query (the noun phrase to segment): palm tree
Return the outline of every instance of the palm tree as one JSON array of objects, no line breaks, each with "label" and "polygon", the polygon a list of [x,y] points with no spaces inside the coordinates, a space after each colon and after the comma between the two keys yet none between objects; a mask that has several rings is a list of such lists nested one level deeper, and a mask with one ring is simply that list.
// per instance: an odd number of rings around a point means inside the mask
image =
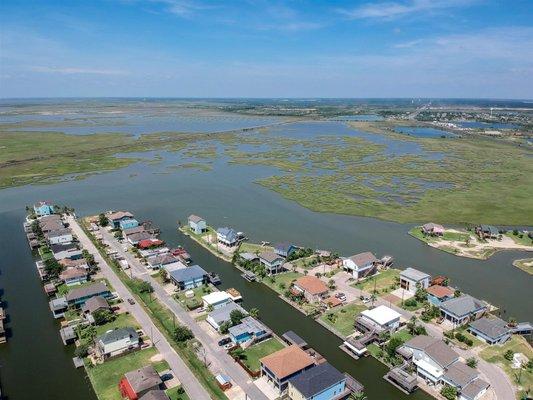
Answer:
[{"label": "palm tree", "polygon": [[249,315],[254,318],[258,318],[259,314],[259,309],[257,308],[252,308],[251,310],[250,308]]}]

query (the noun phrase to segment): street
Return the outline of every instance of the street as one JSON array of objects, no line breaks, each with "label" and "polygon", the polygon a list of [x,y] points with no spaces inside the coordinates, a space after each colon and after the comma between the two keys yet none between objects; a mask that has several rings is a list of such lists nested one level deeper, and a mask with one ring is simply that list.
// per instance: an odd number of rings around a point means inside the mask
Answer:
[{"label": "street", "polygon": [[110,282],[114,289],[124,301],[123,306],[140,324],[145,334],[149,336],[157,349],[168,363],[174,374],[181,382],[185,390],[191,399],[209,400],[210,396],[172,347],[165,337],[153,323],[151,319],[142,306],[136,303],[132,305],[124,300],[134,297],[129,290],[103,258],[101,257],[100,253],[81,228],[75,219],[69,216],[67,220],[71,228],[83,247],[93,255],[98,265],[103,276]]}]

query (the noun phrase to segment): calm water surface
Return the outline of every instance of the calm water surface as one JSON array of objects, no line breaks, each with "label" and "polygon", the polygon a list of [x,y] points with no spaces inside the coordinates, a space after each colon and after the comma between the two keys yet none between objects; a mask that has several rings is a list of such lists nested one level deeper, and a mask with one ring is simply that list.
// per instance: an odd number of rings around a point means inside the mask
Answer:
[{"label": "calm water surface", "polygon": [[[227,165],[224,160],[215,160],[211,173],[190,169],[170,170],[166,168],[183,160],[178,153],[157,152],[164,160],[156,165],[136,164],[122,170],[93,176],[85,180],[67,182],[45,186],[29,186],[0,190],[0,261],[0,283],[10,319],[7,325],[11,332],[8,344],[0,347],[0,376],[5,393],[13,399],[60,398],[93,399],[93,394],[81,371],[74,370],[71,363],[72,349],[63,347],[57,332],[58,326],[51,316],[21,227],[25,205],[44,199],[75,207],[79,215],[88,215],[110,209],[128,209],[142,219],[151,219],[163,229],[163,239],[172,244],[184,244],[198,263],[208,270],[218,272],[222,278],[224,287],[234,286],[243,293],[246,307],[259,307],[264,321],[278,333],[291,329],[297,332],[339,369],[350,373],[365,385],[371,399],[399,399],[408,398],[381,379],[386,371],[382,365],[370,358],[356,362],[338,349],[340,340],[316,323],[290,307],[263,285],[246,283],[232,266],[219,260],[176,232],[176,220],[185,221],[190,213],[202,215],[212,226],[228,225],[245,232],[254,241],[290,241],[303,246],[330,249],[346,256],[368,250],[379,256],[390,254],[394,256],[398,267],[417,267],[431,274],[445,274],[461,289],[502,307],[505,319],[512,315],[520,320],[533,320],[532,277],[511,265],[513,259],[525,256],[518,252],[501,252],[486,261],[459,258],[433,249],[406,235],[411,226],[373,219],[312,212],[257,185],[252,181],[277,173],[276,169],[254,166]],[[287,133],[300,137],[311,128],[320,133],[335,132],[336,128],[318,123],[309,126],[292,128]],[[410,399],[428,398],[420,391]],[[30,376],[32,384],[27,384]]]}]

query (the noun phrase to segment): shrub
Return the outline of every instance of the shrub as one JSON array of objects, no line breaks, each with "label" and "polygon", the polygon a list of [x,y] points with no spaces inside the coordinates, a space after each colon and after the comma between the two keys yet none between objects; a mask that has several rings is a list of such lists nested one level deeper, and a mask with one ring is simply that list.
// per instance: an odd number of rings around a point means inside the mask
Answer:
[{"label": "shrub", "polygon": [[82,343],[76,348],[74,353],[76,357],[78,357],[82,358],[87,356],[88,355],[89,345],[88,343]]},{"label": "shrub", "polygon": [[410,307],[415,307],[417,305],[417,301],[413,298],[411,298],[409,299],[404,302],[405,306]]},{"label": "shrub", "polygon": [[457,390],[456,388],[449,385],[446,385],[441,389],[440,394],[448,400],[455,400],[457,397]]},{"label": "shrub", "polygon": [[477,359],[475,357],[471,357],[467,359],[466,362],[467,365],[472,368],[476,368],[478,363]]},{"label": "shrub", "polygon": [[192,332],[188,327],[184,326],[177,326],[174,331],[174,332],[173,336],[175,341],[181,343],[193,338],[194,336]]},{"label": "shrub", "polygon": [[504,354],[504,358],[509,361],[512,361],[513,360],[514,352],[511,350],[507,350]]}]

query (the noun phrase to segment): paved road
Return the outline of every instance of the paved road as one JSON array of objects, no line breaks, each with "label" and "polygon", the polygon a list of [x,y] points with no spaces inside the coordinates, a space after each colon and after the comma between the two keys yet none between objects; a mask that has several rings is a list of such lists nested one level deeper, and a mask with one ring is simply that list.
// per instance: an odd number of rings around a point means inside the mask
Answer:
[{"label": "paved road", "polygon": [[[209,400],[210,396],[180,357],[171,346],[167,340],[153,323],[151,319],[144,309],[138,304],[131,305],[126,301],[123,303],[126,310],[131,313],[139,323],[144,331],[151,339],[155,346],[169,364],[174,374],[180,381],[191,399]],[[121,298],[125,299],[133,297],[129,290],[102,257],[96,248],[76,221],[72,217],[68,217],[68,221],[74,233],[84,248],[94,255],[96,263],[97,262],[104,277],[107,278],[115,290]]]},{"label": "paved road", "polygon": [[192,331],[195,337],[202,345],[205,350],[205,355],[207,359],[211,364],[211,369],[221,372],[229,376],[235,385],[240,386],[250,399],[259,400],[268,400],[268,397],[254,385],[248,374],[232,359],[224,349],[219,346],[215,338],[208,335],[199,325],[164,289],[161,284],[150,276],[147,272],[146,267],[139,262],[130,252],[124,251],[124,247],[106,229],[101,229],[100,231],[106,241],[118,254],[126,259],[134,272],[134,275],[146,281],[150,282],[157,296],[176,316],[178,321],[182,324],[188,326]]},{"label": "paved road", "polygon": [[[509,378],[502,369],[493,364],[489,363],[477,356],[473,351],[461,349],[453,345],[455,351],[462,357],[466,359],[470,357],[475,357],[478,361],[477,368],[485,377],[491,385],[498,399],[506,400],[515,398],[515,390]],[[362,295],[365,297],[371,297],[370,293],[365,292],[357,288],[350,286],[354,281],[347,281],[350,276],[348,273],[342,272],[336,275],[335,282],[339,291],[346,293],[348,299],[357,298]],[[375,301],[373,305],[384,305],[393,309],[399,313],[408,320],[415,314],[378,297]],[[443,339],[443,330],[432,324],[423,322],[419,320],[418,323],[423,325],[430,336],[441,339]]]}]

